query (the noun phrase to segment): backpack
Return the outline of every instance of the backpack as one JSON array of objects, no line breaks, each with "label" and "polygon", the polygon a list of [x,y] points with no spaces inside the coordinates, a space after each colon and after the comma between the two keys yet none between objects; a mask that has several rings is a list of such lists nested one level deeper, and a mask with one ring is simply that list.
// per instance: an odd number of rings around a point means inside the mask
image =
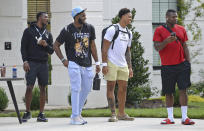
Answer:
[{"label": "backpack", "polygon": [[129,37],[130,40],[130,33],[127,27],[126,28],[127,32],[126,32],[119,30],[119,26],[117,24],[114,24],[110,25],[102,30],[102,36],[101,47],[101,51],[103,47],[104,37],[108,28],[110,28],[112,26],[116,27],[115,28],[115,33],[111,42],[112,43],[112,47],[111,47],[113,50],[115,40],[116,40],[119,34],[119,32],[127,33]]}]

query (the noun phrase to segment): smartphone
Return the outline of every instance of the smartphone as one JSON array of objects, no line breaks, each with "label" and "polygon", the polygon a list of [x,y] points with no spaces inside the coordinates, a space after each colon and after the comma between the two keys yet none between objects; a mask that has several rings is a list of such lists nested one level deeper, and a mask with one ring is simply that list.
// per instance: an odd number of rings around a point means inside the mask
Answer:
[{"label": "smartphone", "polygon": [[172,36],[176,37],[176,33],[174,32],[172,32],[171,35]]}]

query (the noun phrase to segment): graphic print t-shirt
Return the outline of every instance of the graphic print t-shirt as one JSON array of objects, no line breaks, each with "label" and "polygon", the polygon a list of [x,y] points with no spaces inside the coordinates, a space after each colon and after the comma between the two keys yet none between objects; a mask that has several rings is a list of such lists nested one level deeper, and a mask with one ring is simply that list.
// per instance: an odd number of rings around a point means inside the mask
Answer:
[{"label": "graphic print t-shirt", "polygon": [[94,40],[95,40],[95,30],[93,26],[89,24],[85,24],[79,29],[75,27],[73,23],[63,28],[60,34],[57,38],[56,41],[57,41],[62,44],[65,43],[65,49],[67,57],[68,60],[73,61],[81,66],[88,67],[89,67],[92,65],[91,56],[91,41]]}]

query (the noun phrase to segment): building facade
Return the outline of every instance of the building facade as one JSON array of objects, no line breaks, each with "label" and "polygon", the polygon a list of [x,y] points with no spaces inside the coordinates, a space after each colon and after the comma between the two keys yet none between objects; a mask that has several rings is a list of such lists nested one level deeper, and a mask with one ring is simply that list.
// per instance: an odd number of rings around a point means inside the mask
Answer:
[{"label": "building facade", "polygon": [[[98,51],[99,59],[101,62],[101,54],[100,50],[101,42],[101,32],[103,28],[111,24],[111,19],[116,16],[120,9],[126,7],[131,9],[135,8],[137,12],[133,24],[141,35],[140,41],[145,50],[144,58],[149,60],[149,67],[151,86],[161,89],[161,85],[160,70],[155,70],[160,64],[160,60],[158,54],[154,49],[152,39],[155,27],[165,22],[165,13],[168,8],[175,9],[177,8],[177,4],[176,0],[50,0],[50,17],[51,15],[50,24],[51,32],[53,35],[54,41],[64,26],[72,22],[71,9],[77,6],[82,6],[83,8],[87,8],[86,15],[87,13],[87,22],[94,25],[96,33],[96,43]],[[11,68],[13,65],[17,65],[19,77],[24,77],[24,72],[22,68],[22,62],[20,52],[20,43],[23,31],[27,27],[28,17],[28,11],[27,6],[30,1],[36,1],[40,2],[46,0],[0,0],[0,39],[0,64],[6,63],[7,67],[7,77],[11,76]],[[48,105],[68,105],[69,86],[70,86],[69,81],[68,72],[56,55],[54,53],[51,58],[52,68],[52,76],[51,74],[52,84],[48,88]],[[89,96],[85,107],[91,108],[98,107],[107,107],[106,96],[106,83],[103,79],[100,91],[92,91]],[[199,75],[199,70],[204,66],[204,58],[202,53],[196,58],[198,59],[197,63],[192,63],[192,82],[196,82],[202,79]],[[24,95],[26,87],[24,81],[14,83],[15,87],[15,90],[18,102],[22,102],[22,98]],[[199,19],[197,22],[204,32],[204,19]],[[5,42],[11,42],[11,50],[4,50]],[[203,48],[202,44],[190,48],[190,51]],[[6,83],[0,82],[0,86],[6,89]],[[192,17],[188,17],[186,22],[190,22]],[[64,48],[61,46],[64,55],[65,56]],[[202,39],[200,43],[204,42]]]}]

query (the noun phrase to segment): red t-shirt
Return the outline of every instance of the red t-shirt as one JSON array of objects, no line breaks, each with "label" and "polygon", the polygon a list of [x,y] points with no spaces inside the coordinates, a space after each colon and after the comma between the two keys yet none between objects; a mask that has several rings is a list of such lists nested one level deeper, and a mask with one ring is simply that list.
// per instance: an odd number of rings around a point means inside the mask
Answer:
[{"label": "red t-shirt", "polygon": [[[163,49],[159,51],[160,56],[162,65],[174,65],[182,63],[184,60],[185,62],[184,52],[183,48],[179,40],[178,40],[167,44]],[[162,26],[158,26],[160,27],[157,27],[154,33],[153,41],[161,42],[165,40],[166,38],[170,36],[170,32],[165,28]],[[171,30],[176,33],[176,35],[180,38],[182,42],[186,42],[188,39],[186,31],[182,26],[176,24]]]}]

